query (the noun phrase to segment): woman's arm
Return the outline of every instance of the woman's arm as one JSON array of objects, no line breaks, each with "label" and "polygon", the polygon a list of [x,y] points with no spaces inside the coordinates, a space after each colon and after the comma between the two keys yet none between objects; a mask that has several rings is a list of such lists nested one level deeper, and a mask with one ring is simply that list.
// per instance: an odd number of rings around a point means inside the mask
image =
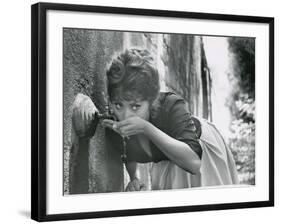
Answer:
[{"label": "woman's arm", "polygon": [[201,161],[198,155],[193,151],[189,145],[185,143],[170,136],[159,129],[149,122],[139,117],[135,116],[122,121],[118,122],[107,120],[103,121],[104,125],[110,128],[115,127],[114,129],[118,131],[121,135],[125,136],[129,136],[139,134],[143,134],[151,140],[169,159],[182,168],[187,171],[193,174],[198,173],[201,165]]},{"label": "woman's arm", "polygon": [[137,166],[137,162],[129,161],[131,162],[126,162],[125,165],[128,173],[130,177],[130,179],[131,181],[135,179],[136,178],[137,178],[136,174]]},{"label": "woman's arm", "polygon": [[183,142],[173,138],[168,135],[156,127],[152,124],[148,122],[145,122],[144,129],[144,134],[173,162],[185,170],[193,174],[194,174],[198,173],[201,165],[201,161],[198,155],[193,151],[189,145]]},{"label": "woman's arm", "polygon": [[137,162],[129,161],[131,162],[126,162],[126,168],[128,173],[130,177],[130,181],[127,186],[125,190],[126,191],[141,191],[146,190],[146,187],[144,183],[140,182],[136,175],[137,166]]}]

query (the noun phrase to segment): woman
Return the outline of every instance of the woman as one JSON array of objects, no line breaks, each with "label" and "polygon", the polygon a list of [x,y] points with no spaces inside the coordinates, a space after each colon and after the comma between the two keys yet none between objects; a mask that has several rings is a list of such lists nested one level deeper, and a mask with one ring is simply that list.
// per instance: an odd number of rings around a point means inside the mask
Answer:
[{"label": "woman", "polygon": [[[185,100],[172,92],[160,93],[159,76],[152,57],[148,50],[129,49],[114,58],[107,72],[109,103],[111,115],[116,119],[102,119],[102,125],[107,129],[107,138],[114,142],[124,161],[131,180],[126,189],[130,191],[146,189],[136,176],[137,163],[144,163],[153,162],[151,169],[152,190],[157,190],[216,185],[237,184],[238,180],[234,160],[222,137],[213,124],[205,120],[196,118],[189,113]],[[93,120],[97,121],[99,114],[93,102],[86,96],[78,94],[73,112],[73,124],[82,118],[83,128],[76,128],[80,125],[74,125],[76,133],[81,136],[86,135],[90,136],[94,134]]]}]

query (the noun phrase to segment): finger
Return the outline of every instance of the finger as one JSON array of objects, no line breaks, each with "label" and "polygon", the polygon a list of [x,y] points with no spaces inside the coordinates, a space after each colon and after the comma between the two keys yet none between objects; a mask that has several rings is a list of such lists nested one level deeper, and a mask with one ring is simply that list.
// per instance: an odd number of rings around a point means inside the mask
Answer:
[{"label": "finger", "polygon": [[87,114],[86,112],[87,117],[87,121],[88,119],[90,121],[92,116],[92,112],[93,112],[91,107],[88,107],[86,110]]},{"label": "finger", "polygon": [[125,127],[119,129],[119,130],[122,135],[127,136],[135,135],[140,133],[141,132],[138,128],[137,130],[134,126],[127,126]]},{"label": "finger", "polygon": [[103,123],[107,123],[113,125],[114,122],[116,122],[110,119],[103,119],[102,121]]},{"label": "finger", "polygon": [[131,123],[131,119],[127,119],[117,122],[116,123],[117,127],[119,128],[127,125]]},{"label": "finger", "polygon": [[112,129],[114,129],[114,125],[113,127],[114,121],[108,119],[104,119],[103,121],[102,119],[102,125],[108,127]]},{"label": "finger", "polygon": [[113,130],[114,130],[111,124],[102,122],[102,126],[105,127],[109,128]]},{"label": "finger", "polygon": [[99,112],[99,111],[93,102],[92,103],[92,108],[93,106],[92,110],[96,113],[97,112]]},{"label": "finger", "polygon": [[131,132],[126,132],[124,133],[120,132],[120,135],[127,137],[129,139],[130,136],[133,136],[139,134],[139,132],[135,131],[129,131]]},{"label": "finger", "polygon": [[88,113],[86,109],[84,112],[84,118],[86,123],[88,123],[89,119],[88,118]]},{"label": "finger", "polygon": [[129,123],[125,125],[124,125],[120,127],[119,125],[118,128],[118,129],[124,131],[132,130],[136,129],[136,126],[134,124],[130,123]]},{"label": "finger", "polygon": [[111,123],[105,122],[106,123],[102,123],[102,126],[106,128],[108,128],[114,131],[120,135],[122,135],[119,130],[120,129],[113,128],[113,125]]},{"label": "finger", "polygon": [[92,119],[94,119],[96,113],[99,113],[98,109],[94,106],[96,105],[93,105],[92,112]]},{"label": "finger", "polygon": [[87,100],[85,106],[85,111],[86,119],[89,120],[90,119],[90,115],[92,111],[92,106],[93,104],[91,100]]},{"label": "finger", "polygon": [[91,123],[92,120],[94,120],[95,115],[92,111],[88,111],[87,114],[87,122],[90,123]]},{"label": "finger", "polygon": [[91,111],[89,116],[91,117],[89,117],[91,121],[94,120],[95,116],[95,111]]},{"label": "finger", "polygon": [[91,109],[88,109],[86,115],[86,117],[89,122],[94,119],[95,112]]},{"label": "finger", "polygon": [[84,117],[85,109],[83,105],[81,108],[80,114],[81,112],[81,116],[83,122],[84,121]]},{"label": "finger", "polygon": [[92,112],[87,109],[85,112],[85,118],[87,123],[90,123],[91,121],[92,114],[91,116],[91,114]]}]

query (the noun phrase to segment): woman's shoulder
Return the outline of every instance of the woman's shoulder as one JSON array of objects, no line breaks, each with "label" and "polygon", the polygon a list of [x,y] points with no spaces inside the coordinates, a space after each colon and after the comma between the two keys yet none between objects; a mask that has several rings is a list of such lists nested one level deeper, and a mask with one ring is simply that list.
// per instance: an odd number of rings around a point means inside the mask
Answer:
[{"label": "woman's shoulder", "polygon": [[165,99],[174,99],[178,98],[183,99],[181,96],[175,93],[170,91],[165,91],[167,92],[160,92],[160,98]]},{"label": "woman's shoulder", "polygon": [[183,124],[185,120],[188,127],[188,128],[196,133],[199,138],[201,135],[201,124],[199,120],[193,116],[193,115],[189,110],[188,106],[188,102],[182,97],[175,93],[171,92],[162,92],[160,96],[162,99],[161,106],[162,104],[162,112],[161,116],[164,117],[165,123],[169,124],[172,129],[176,129],[175,125],[180,123]]},{"label": "woman's shoulder", "polygon": [[151,115],[150,119],[152,123],[154,123],[158,125],[163,122],[171,119],[171,115],[176,114],[179,112],[183,114],[189,113],[188,111],[188,107],[185,100],[180,96],[172,92],[160,92],[160,93],[157,99],[153,104],[151,108]]},{"label": "woman's shoulder", "polygon": [[183,105],[184,105],[185,109],[187,109],[187,103],[184,98],[173,92],[161,92],[160,95],[159,99],[161,107],[163,108],[162,112],[167,112],[171,111],[171,110],[175,105],[179,103]]}]

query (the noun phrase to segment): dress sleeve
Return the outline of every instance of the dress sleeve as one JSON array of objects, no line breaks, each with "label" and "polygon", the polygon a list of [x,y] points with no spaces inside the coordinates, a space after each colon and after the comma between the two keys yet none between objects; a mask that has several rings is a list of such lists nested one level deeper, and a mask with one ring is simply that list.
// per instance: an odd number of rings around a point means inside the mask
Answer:
[{"label": "dress sleeve", "polygon": [[191,148],[200,158],[201,160],[202,154],[202,149],[200,144],[199,141],[200,136],[198,135],[197,128],[193,120],[190,112],[188,111],[186,101],[182,98],[174,94],[169,96],[169,98],[168,102],[166,106],[167,110],[167,123],[170,136],[187,144],[191,147]]}]

